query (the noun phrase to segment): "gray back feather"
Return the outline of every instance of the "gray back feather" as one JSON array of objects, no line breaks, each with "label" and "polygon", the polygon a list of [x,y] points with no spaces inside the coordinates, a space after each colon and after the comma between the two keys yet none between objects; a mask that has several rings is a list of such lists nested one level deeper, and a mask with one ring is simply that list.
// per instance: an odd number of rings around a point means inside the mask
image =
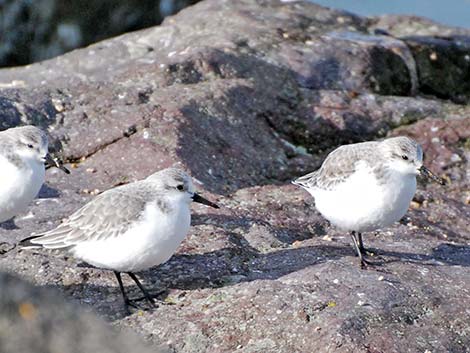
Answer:
[{"label": "gray back feather", "polygon": [[[344,145],[336,149],[329,154],[319,169],[313,172],[299,178],[293,181],[294,184],[307,188],[316,188],[326,190],[330,190],[334,188],[339,184],[343,182],[356,171],[357,163],[361,161],[366,163],[367,165],[372,166],[377,162],[377,155],[380,142],[371,141],[362,143]],[[374,168],[374,172],[378,173],[383,169],[382,165]]]},{"label": "gray back feather", "polygon": [[55,229],[39,235],[38,237],[31,240],[31,243],[41,245],[46,248],[63,248],[72,247],[80,242],[94,240],[101,240],[119,236],[129,230],[135,221],[139,220],[147,204],[152,201],[156,202],[158,207],[164,211],[169,212],[169,206],[160,193],[152,184],[145,180],[121,186],[104,192],[96,197],[90,202],[75,212],[64,222]]}]

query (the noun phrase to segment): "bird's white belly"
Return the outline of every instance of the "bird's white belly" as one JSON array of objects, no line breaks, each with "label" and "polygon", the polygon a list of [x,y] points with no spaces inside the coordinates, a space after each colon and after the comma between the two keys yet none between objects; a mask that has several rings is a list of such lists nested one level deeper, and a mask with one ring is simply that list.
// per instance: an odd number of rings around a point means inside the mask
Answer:
[{"label": "bird's white belly", "polygon": [[181,207],[175,207],[169,214],[163,214],[159,208],[154,205],[148,205],[145,210],[142,219],[133,227],[121,235],[98,241],[84,241],[76,245],[72,250],[75,256],[86,262],[98,267],[123,272],[136,272],[164,263],[172,256],[188,232],[190,224],[190,213],[189,206]]},{"label": "bird's white belly", "polygon": [[37,195],[44,181],[45,175],[45,169],[43,164],[31,161],[26,168],[20,169],[3,156],[0,156],[0,164],[2,167],[0,171],[0,222],[5,221],[24,211],[30,203]]},{"label": "bird's white belly", "polygon": [[416,190],[416,180],[414,176],[406,176],[396,173],[391,174],[386,184],[380,184],[372,172],[368,169],[361,169],[334,190],[330,191],[316,190],[312,191],[318,211],[334,225],[343,230],[363,232],[388,227],[403,217]]}]

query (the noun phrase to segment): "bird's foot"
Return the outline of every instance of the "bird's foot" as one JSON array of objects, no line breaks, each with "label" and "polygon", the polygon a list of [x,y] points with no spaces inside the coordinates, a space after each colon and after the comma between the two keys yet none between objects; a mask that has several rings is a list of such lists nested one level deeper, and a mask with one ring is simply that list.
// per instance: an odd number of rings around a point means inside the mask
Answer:
[{"label": "bird's foot", "polygon": [[375,259],[379,260],[379,261],[371,261],[361,256],[360,261],[360,268],[364,270],[369,269],[373,269],[377,271],[384,272],[388,272],[382,268],[378,268],[381,267],[384,263],[384,261],[380,261],[376,256]]},{"label": "bird's foot", "polygon": [[360,249],[360,250],[363,256],[376,257],[378,256],[377,252],[371,250],[363,247],[361,248]]},{"label": "bird's foot", "polygon": [[361,269],[367,269],[368,267],[372,267],[376,265],[375,263],[365,259],[366,258],[362,257],[360,259],[360,265]]},{"label": "bird's foot", "polygon": [[134,301],[141,301],[146,300],[147,302],[152,301],[153,305],[156,306],[157,306],[156,302],[157,303],[161,305],[166,305],[173,304],[159,298],[161,295],[166,293],[166,290],[161,290],[154,293],[149,293],[149,297],[145,296],[139,297],[134,299]]},{"label": "bird's foot", "polygon": [[[124,300],[125,309],[130,313],[131,313],[130,307],[131,308],[138,310],[146,311],[157,308],[158,307],[152,299],[143,297],[144,298],[128,299]],[[146,302],[143,302],[143,299],[146,299]]]}]

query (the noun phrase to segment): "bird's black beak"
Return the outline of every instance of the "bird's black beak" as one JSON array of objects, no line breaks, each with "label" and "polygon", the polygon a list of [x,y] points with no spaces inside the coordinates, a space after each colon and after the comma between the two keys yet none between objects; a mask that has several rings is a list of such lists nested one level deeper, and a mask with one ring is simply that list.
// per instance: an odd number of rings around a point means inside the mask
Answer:
[{"label": "bird's black beak", "polygon": [[215,208],[219,208],[219,206],[204,198],[198,194],[196,193],[194,193],[192,199],[195,203],[196,202]]},{"label": "bird's black beak", "polygon": [[424,166],[421,166],[419,169],[420,174],[425,177],[434,181],[442,185],[446,185],[445,180],[436,175]]},{"label": "bird's black beak", "polygon": [[58,161],[52,158],[52,157],[48,152],[45,157],[45,161],[46,165],[53,167],[55,167],[61,170],[67,174],[70,174],[70,171]]}]

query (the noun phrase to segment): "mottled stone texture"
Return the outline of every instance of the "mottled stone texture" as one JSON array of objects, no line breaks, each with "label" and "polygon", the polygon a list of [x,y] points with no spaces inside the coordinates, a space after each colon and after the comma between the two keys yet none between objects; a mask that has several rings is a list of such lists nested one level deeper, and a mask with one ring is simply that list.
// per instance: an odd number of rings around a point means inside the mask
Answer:
[{"label": "mottled stone texture", "polygon": [[[47,128],[55,145],[72,169],[70,177],[56,170],[48,170],[47,184],[27,215],[16,218],[16,229],[11,225],[0,230],[0,241],[11,244],[34,231],[48,230],[103,189],[142,178],[163,167],[178,166],[188,170],[199,182],[196,188],[223,207],[219,211],[195,205],[192,230],[176,255],[168,263],[141,274],[145,283],[167,303],[155,310],[126,315],[113,274],[87,267],[60,253],[18,251],[5,243],[0,249],[0,268],[20,274],[36,284],[54,287],[66,297],[92,309],[118,327],[129,327],[153,344],[179,352],[467,352],[470,342],[468,330],[470,278],[470,166],[470,123],[468,66],[458,64],[468,56],[468,33],[410,17],[365,18],[303,2],[207,0],[166,19],[161,26],[111,39],[36,65],[0,71],[0,122],[2,128],[30,122]],[[335,230],[316,212],[313,200],[305,192],[288,183],[292,178],[317,168],[327,153],[341,144],[398,135],[410,135],[423,145],[426,164],[449,182],[445,187],[420,181],[419,190],[405,218],[389,229],[364,236],[366,244],[376,252],[377,268],[360,270],[347,234]],[[407,27],[420,29],[416,36],[403,30]],[[448,39],[434,37],[440,30]]]}]

